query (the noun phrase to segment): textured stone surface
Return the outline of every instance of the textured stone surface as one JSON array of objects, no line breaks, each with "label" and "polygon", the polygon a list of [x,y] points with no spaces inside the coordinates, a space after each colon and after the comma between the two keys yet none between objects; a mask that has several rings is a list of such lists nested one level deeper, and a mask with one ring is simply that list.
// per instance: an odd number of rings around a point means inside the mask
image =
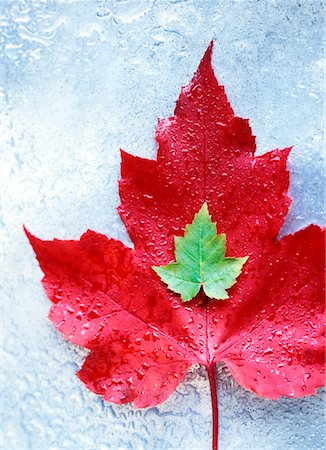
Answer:
[{"label": "textured stone surface", "polygon": [[[194,367],[176,393],[160,407],[141,411],[109,404],[87,391],[74,375],[85,357],[82,351],[64,341],[46,318],[49,304],[39,282],[41,275],[21,228],[23,223],[39,237],[77,238],[87,227],[129,242],[115,209],[118,202],[119,146],[140,156],[153,157],[155,153],[154,132],[157,118],[171,115],[181,85],[188,83],[211,37],[216,40],[214,64],[218,79],[225,85],[230,100],[237,114],[250,119],[260,153],[278,147],[295,146],[290,158],[292,206],[282,233],[294,231],[311,222],[323,224],[322,108],[323,104],[322,2],[315,0],[259,1],[97,0],[79,1],[1,0],[0,5],[2,68],[1,74],[2,124],[4,132],[2,148],[2,171],[3,213],[0,225],[3,237],[2,302],[4,324],[3,381],[3,449],[115,449],[206,449],[210,447],[211,417],[208,385],[203,368]],[[295,400],[284,398],[275,402],[255,397],[235,384],[226,368],[219,367],[220,449],[308,450],[325,448],[323,394]]]}]

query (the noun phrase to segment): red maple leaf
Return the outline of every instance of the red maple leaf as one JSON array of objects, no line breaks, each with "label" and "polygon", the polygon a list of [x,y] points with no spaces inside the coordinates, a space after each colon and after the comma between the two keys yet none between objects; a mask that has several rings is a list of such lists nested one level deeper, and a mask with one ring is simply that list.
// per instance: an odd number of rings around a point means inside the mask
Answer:
[{"label": "red maple leaf", "polygon": [[[277,237],[291,202],[287,194],[289,179],[286,163],[290,149],[277,150],[255,157],[255,140],[247,121],[235,116],[222,87],[215,78],[211,64],[212,42],[206,52],[189,86],[182,88],[173,117],[159,121],[157,131],[158,152],[156,160],[144,159],[122,152],[119,213],[134,244],[134,250],[115,240],[89,230],[77,241],[59,240],[43,241],[26,232],[45,276],[43,282],[47,295],[53,303],[49,317],[69,341],[91,350],[78,374],[88,388],[108,401],[119,403],[133,402],[135,407],[153,406],[164,401],[176,388],[191,365],[197,362],[207,366],[211,387],[213,410],[213,448],[217,448],[217,406],[214,365],[223,360],[240,384],[258,395],[274,399],[282,395],[296,397],[315,393],[315,389],[324,384],[323,297],[324,243],[323,231],[315,224],[277,241]],[[223,301],[207,300],[201,303],[197,299],[183,305],[178,295],[172,293],[152,270],[151,266],[167,264],[174,259],[173,236],[181,234],[205,201],[219,232],[227,234],[227,253],[233,257],[249,255],[249,259],[237,282],[229,291],[230,299]]]}]

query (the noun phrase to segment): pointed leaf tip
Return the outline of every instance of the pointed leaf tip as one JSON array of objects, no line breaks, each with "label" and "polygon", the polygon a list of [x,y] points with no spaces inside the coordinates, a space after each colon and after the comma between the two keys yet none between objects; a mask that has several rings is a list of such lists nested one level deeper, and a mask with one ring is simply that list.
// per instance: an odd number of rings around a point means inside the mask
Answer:
[{"label": "pointed leaf tip", "polygon": [[208,59],[206,60],[211,62],[212,56],[214,46],[214,42],[215,41],[211,40],[205,52],[203,59],[206,58]]},{"label": "pointed leaf tip", "polygon": [[200,211],[205,211],[209,214],[208,206],[207,202],[204,202],[201,208],[200,207]]},{"label": "pointed leaf tip", "polygon": [[27,229],[25,225],[23,225],[23,230],[30,243],[32,244],[32,240],[35,239],[35,236]]},{"label": "pointed leaf tip", "polygon": [[203,56],[198,68],[197,73],[198,74],[202,73],[201,72],[206,70],[209,69],[213,70],[212,65],[212,60],[213,48],[214,44],[213,39],[209,44]]}]

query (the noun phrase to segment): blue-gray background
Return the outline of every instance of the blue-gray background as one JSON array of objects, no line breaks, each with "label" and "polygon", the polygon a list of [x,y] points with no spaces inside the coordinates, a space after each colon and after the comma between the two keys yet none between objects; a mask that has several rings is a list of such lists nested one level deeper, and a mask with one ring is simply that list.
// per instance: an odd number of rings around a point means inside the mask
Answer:
[{"label": "blue-gray background", "polygon": [[[1,0],[2,60],[1,74],[2,120],[2,207],[1,229],[3,237],[2,292],[4,349],[2,355],[4,377],[2,449],[85,449],[89,450],[120,449],[199,449],[210,449],[211,413],[206,373],[198,366],[193,369],[169,400],[159,407],[141,411],[109,404],[85,389],[74,374],[83,362],[84,352],[63,340],[46,317],[50,305],[39,283],[41,273],[22,232],[23,222],[35,234],[44,238],[77,238],[88,228],[130,242],[115,210],[118,203],[119,147],[141,156],[155,157],[154,133],[157,118],[171,115],[181,86],[188,83],[211,39],[215,38],[214,65],[217,77],[224,85],[236,113],[250,119],[260,153],[278,147],[295,146],[290,158],[292,206],[282,233],[292,232],[312,222],[323,224],[322,180],[323,174],[322,148],[323,102],[322,3],[316,0],[250,1],[114,0],[65,1]],[[258,398],[235,384],[226,367],[219,367],[220,449],[308,450],[325,448],[324,411],[321,391],[314,397],[273,401]]]}]

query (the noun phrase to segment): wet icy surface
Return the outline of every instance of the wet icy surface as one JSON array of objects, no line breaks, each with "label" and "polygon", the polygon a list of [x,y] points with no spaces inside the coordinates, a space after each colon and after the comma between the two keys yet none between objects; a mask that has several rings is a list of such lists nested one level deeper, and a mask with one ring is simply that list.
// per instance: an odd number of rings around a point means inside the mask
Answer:
[{"label": "wet icy surface", "polygon": [[[216,40],[214,63],[218,79],[225,85],[230,100],[237,114],[250,118],[260,153],[278,147],[295,146],[290,158],[292,206],[282,233],[292,232],[311,222],[326,224],[322,212],[322,104],[323,98],[322,3],[318,1],[215,1],[141,0],[37,1],[1,0],[1,44],[5,63],[1,71],[2,121],[5,143],[2,147],[3,214],[0,225],[4,240],[5,259],[2,268],[4,333],[3,369],[5,373],[3,405],[4,416],[2,449],[147,449],[210,449],[211,414],[207,379],[202,367],[194,368],[174,395],[160,407],[142,411],[103,403],[100,398],[87,391],[74,375],[84,359],[83,352],[64,340],[46,318],[49,304],[39,282],[41,275],[21,228],[24,222],[34,234],[43,237],[77,238],[87,227],[129,242],[115,209],[118,203],[119,147],[142,156],[155,157],[154,132],[157,118],[171,115],[181,85],[187,84],[211,38]],[[319,392],[316,396],[293,400],[284,398],[276,402],[260,399],[236,385],[226,368],[219,368],[220,449],[310,450],[325,448],[323,395]]]}]

